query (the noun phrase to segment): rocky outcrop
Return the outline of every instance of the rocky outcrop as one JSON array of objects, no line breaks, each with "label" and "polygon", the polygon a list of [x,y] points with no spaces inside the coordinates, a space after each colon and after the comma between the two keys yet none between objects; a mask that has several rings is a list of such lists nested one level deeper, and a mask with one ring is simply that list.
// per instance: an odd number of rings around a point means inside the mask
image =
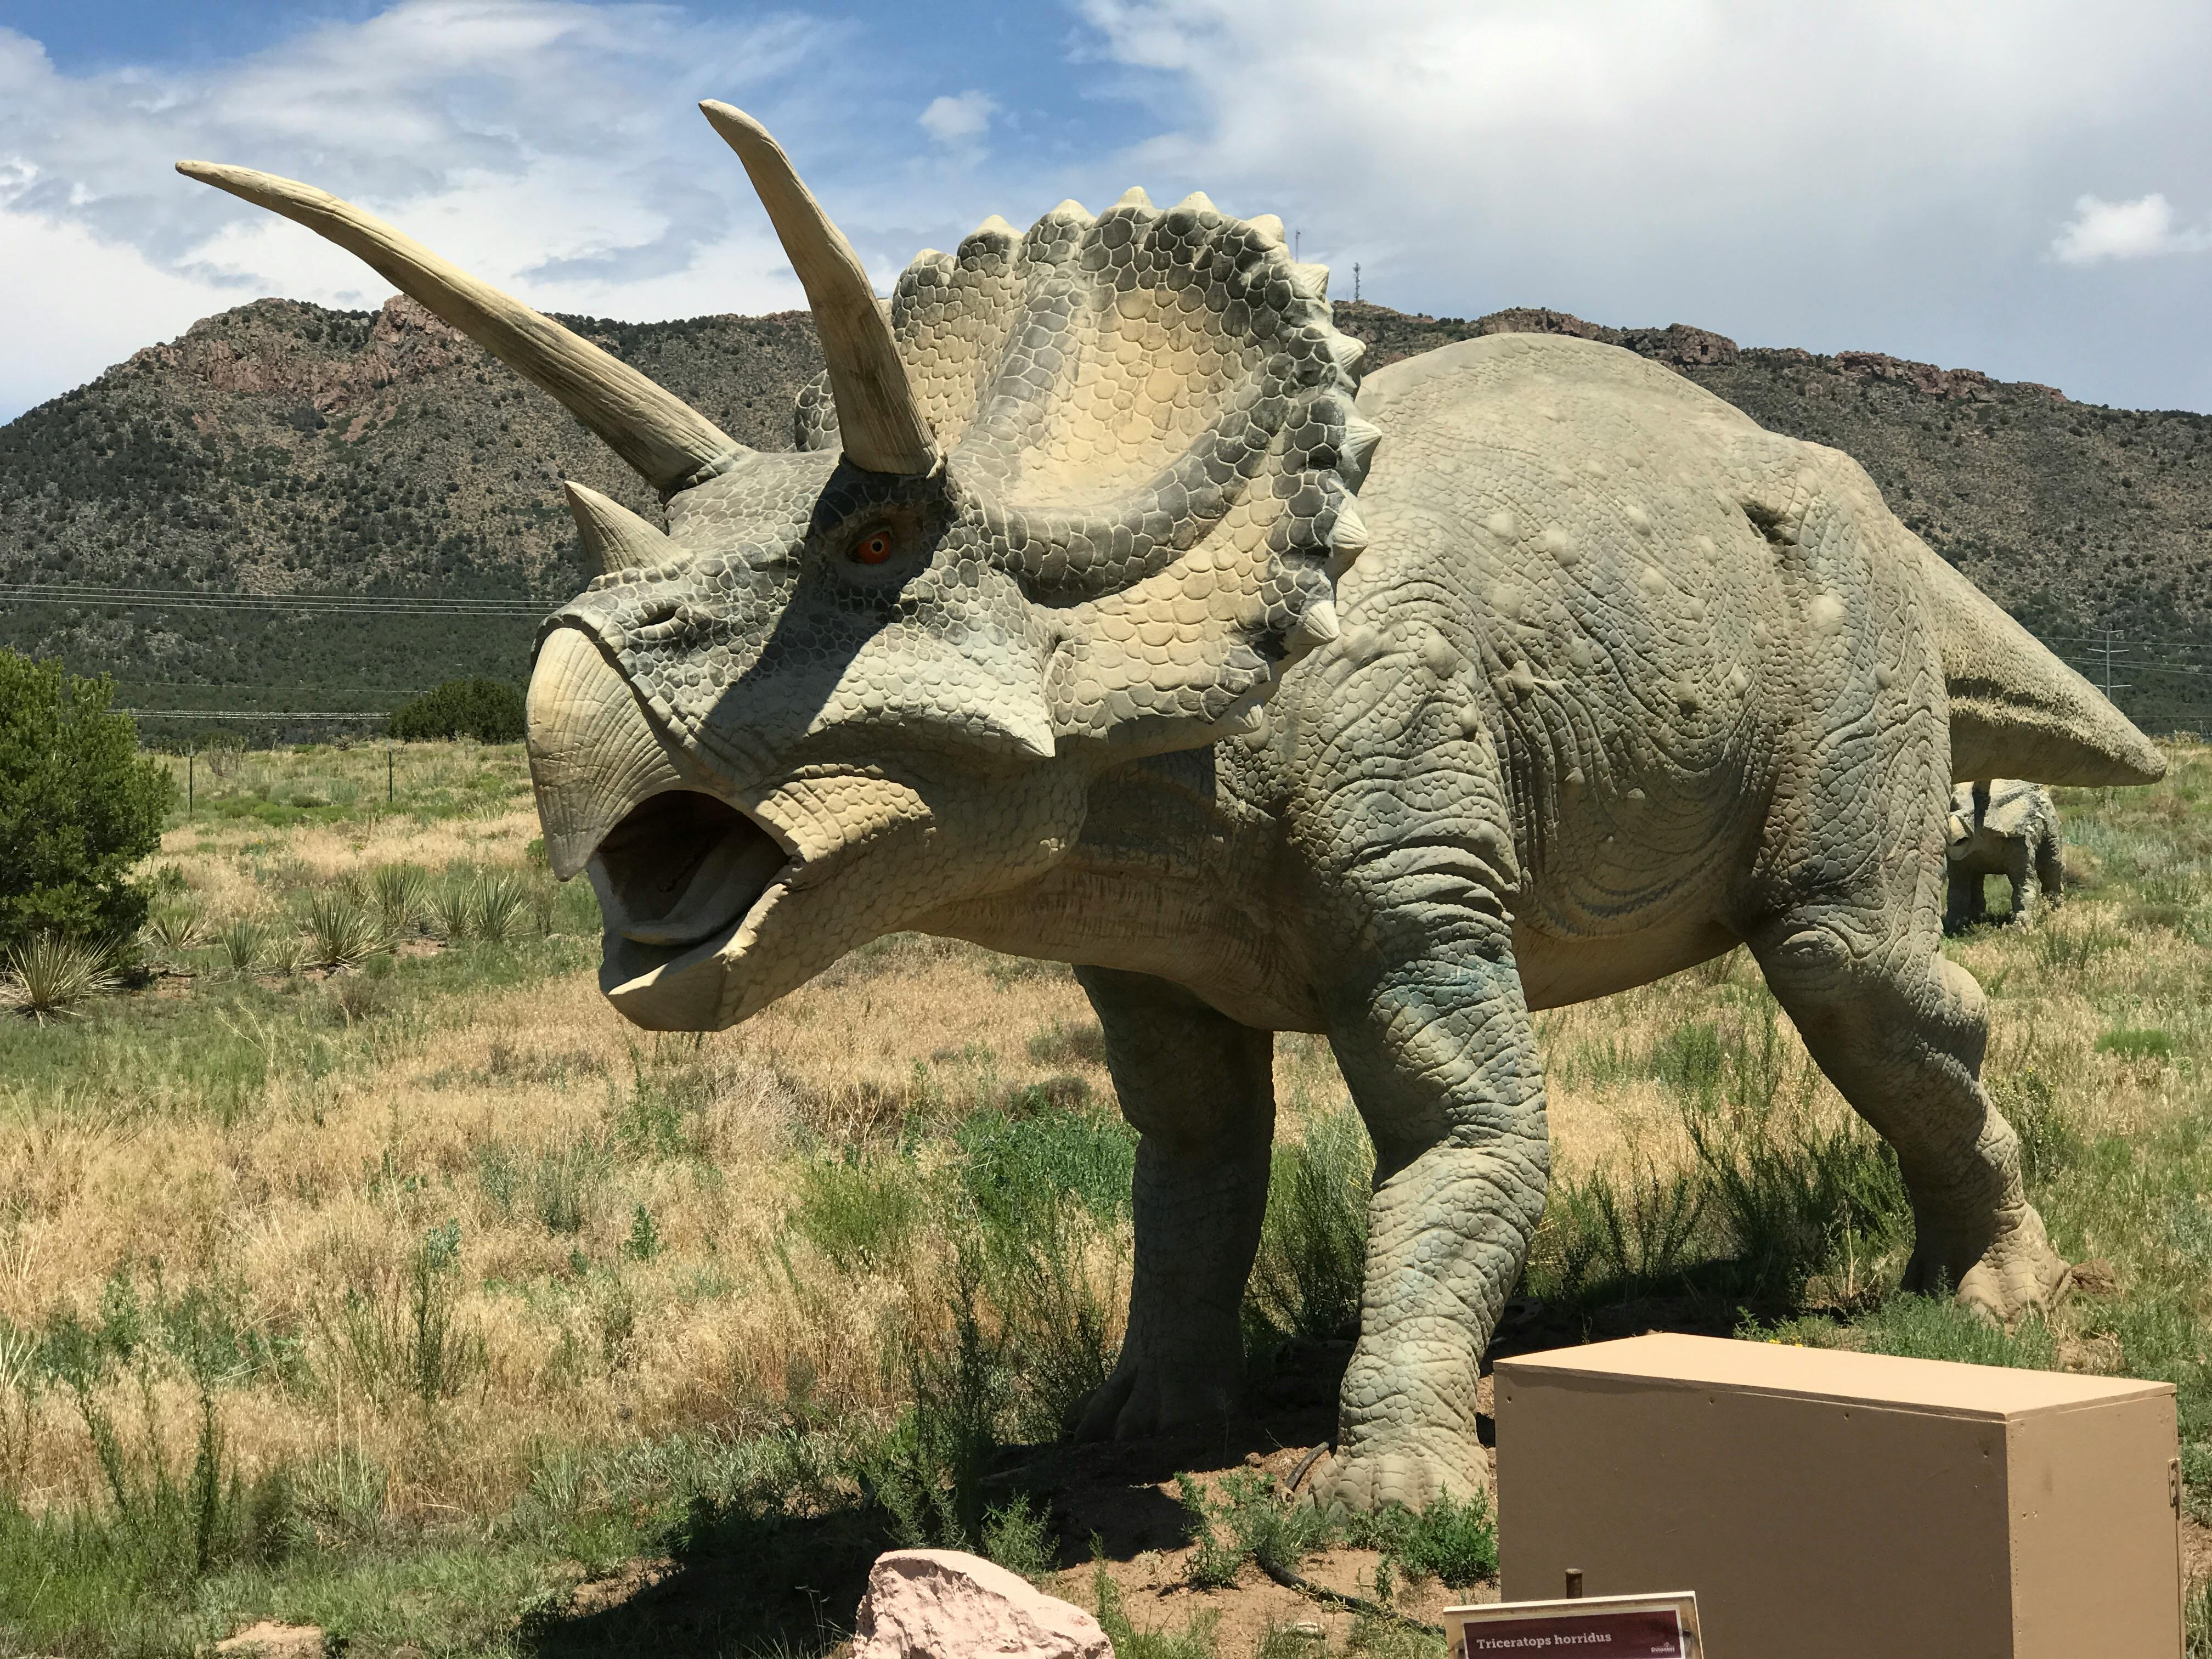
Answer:
[{"label": "rocky outcrop", "polygon": [[179,374],[222,392],[258,397],[292,396],[326,416],[346,406],[362,392],[419,382],[459,363],[474,366],[481,355],[465,337],[410,298],[395,295],[375,313],[359,349],[333,356],[323,344],[328,328],[316,307],[272,299],[197,324],[178,340],[143,349],[130,360],[127,369]]},{"label": "rocky outcrop", "polygon": [[1929,363],[1897,358],[1880,352],[1850,350],[1836,353],[1833,362],[1838,373],[1855,379],[1882,380],[1899,384],[1931,397],[1986,403],[1996,402],[2007,392],[2038,397],[2062,403],[2069,401],[2057,389],[2033,382],[2001,382],[1981,372],[1970,369],[1945,369]]}]

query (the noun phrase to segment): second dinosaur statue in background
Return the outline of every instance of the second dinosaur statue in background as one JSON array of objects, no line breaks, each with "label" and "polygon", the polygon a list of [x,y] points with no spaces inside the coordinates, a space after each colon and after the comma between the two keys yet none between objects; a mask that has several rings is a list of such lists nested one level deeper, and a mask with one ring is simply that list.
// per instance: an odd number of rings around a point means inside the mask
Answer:
[{"label": "second dinosaur statue in background", "polygon": [[1990,876],[2006,877],[2010,885],[2013,923],[2031,921],[2041,902],[2053,904],[2063,896],[2063,839],[2058,813],[2045,787],[2020,779],[2001,778],[1960,783],[1954,789],[1948,825],[1948,897],[1946,914],[1947,930],[1972,926],[1986,920],[1985,881]]}]

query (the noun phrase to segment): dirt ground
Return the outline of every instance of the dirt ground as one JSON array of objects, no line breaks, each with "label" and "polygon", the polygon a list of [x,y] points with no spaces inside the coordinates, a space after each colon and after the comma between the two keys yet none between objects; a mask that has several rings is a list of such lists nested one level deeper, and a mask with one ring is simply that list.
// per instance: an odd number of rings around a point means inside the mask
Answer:
[{"label": "dirt ground", "polygon": [[[1095,1607],[1099,1563],[1119,1590],[1123,1611],[1138,1630],[1178,1633],[1210,1617],[1216,1659],[1255,1659],[1272,1633],[1296,1630],[1320,1653],[1352,1653],[1358,1614],[1278,1583],[1249,1563],[1231,1587],[1201,1590],[1188,1584],[1188,1519],[1177,1498],[1176,1475],[1187,1472],[1208,1485],[1237,1470],[1263,1471],[1294,1498],[1313,1450],[1325,1449],[1334,1424],[1336,1395],[1350,1343],[1292,1343],[1279,1357],[1274,1376],[1256,1399],[1256,1414],[1214,1435],[1103,1444],[1006,1447],[986,1485],[997,1495],[1021,1492],[1049,1503],[1060,1536],[1060,1570],[1042,1582],[1048,1591],[1085,1608]],[[548,1650],[602,1653],[623,1645],[623,1632],[647,1626],[665,1640],[672,1622],[706,1635],[726,1615],[711,1573],[673,1571],[666,1560],[640,1560],[576,1590],[570,1606],[580,1617]],[[1511,1304],[1486,1363],[1579,1340],[1606,1340],[1658,1329],[1725,1335],[1729,1323],[1723,1310],[1673,1300],[1638,1302],[1606,1311],[1590,1328],[1569,1328],[1538,1304]],[[1337,1548],[1310,1558],[1301,1571],[1311,1583],[1354,1597],[1372,1597],[1378,1556],[1373,1550]],[[1449,1607],[1498,1601],[1495,1581],[1455,1591],[1432,1580],[1396,1587],[1394,1608],[1408,1620],[1435,1626]],[[793,1595],[813,1602],[823,1624],[848,1624],[865,1584],[854,1581],[793,1587]],[[2185,1517],[2180,1537],[2185,1583],[2212,1577],[2212,1529]],[[1486,1448],[1494,1445],[1492,1378],[1481,1382],[1480,1430]],[[830,1659],[846,1659],[850,1644],[836,1647]]]}]

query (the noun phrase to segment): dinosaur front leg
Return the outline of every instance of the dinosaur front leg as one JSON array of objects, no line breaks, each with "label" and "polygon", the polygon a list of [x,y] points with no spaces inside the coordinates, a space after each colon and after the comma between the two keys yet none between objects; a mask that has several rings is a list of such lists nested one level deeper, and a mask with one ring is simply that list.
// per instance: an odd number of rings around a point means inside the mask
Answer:
[{"label": "dinosaur front leg", "polygon": [[2025,837],[2009,841],[2006,846],[2004,872],[2010,889],[2012,902],[2012,921],[2015,924],[2025,923],[2032,920],[2038,896],[2033,876],[2033,853]]},{"label": "dinosaur front leg", "polygon": [[2062,898],[2063,889],[2063,842],[2056,829],[2046,826],[2036,842],[2035,863],[2038,879],[2043,899],[2054,904]]},{"label": "dinosaur front leg", "polygon": [[1321,1494],[1364,1510],[1394,1500],[1419,1509],[1445,1492],[1465,1498],[1488,1488],[1488,1463],[1477,1438],[1476,1393],[1482,1352],[1524,1261],[1547,1188],[1548,1146],[1540,1068],[1506,921],[1494,905],[1447,902],[1428,906],[1426,947],[1392,963],[1352,998],[1331,1034],[1337,1058],[1376,1143],[1378,1168],[1371,1201],[1361,1334],[1342,1387],[1338,1454],[1322,1478]]},{"label": "dinosaur front leg", "polygon": [[1273,1034],[1231,1022],[1182,988],[1146,975],[1083,968],[1078,975],[1102,1022],[1109,1066],[1122,1110],[1140,1134],[1134,1182],[1135,1257],[1127,1328],[1115,1370],[1085,1407],[1077,1431],[1079,1438],[1139,1438],[1177,1427],[1222,1419],[1238,1407],[1243,1379],[1240,1306],[1264,1221],[1273,1121]]}]

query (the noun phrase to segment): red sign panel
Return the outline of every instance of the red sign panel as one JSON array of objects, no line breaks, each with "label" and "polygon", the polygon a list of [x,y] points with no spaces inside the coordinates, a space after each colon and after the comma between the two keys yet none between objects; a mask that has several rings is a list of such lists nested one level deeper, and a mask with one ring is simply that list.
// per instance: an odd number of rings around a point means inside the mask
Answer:
[{"label": "red sign panel", "polygon": [[1592,1656],[1607,1659],[1686,1659],[1681,1618],[1675,1610],[1645,1608],[1566,1612],[1535,1611],[1521,1617],[1486,1619],[1464,1624],[1465,1659],[1565,1659],[1565,1656]]}]

